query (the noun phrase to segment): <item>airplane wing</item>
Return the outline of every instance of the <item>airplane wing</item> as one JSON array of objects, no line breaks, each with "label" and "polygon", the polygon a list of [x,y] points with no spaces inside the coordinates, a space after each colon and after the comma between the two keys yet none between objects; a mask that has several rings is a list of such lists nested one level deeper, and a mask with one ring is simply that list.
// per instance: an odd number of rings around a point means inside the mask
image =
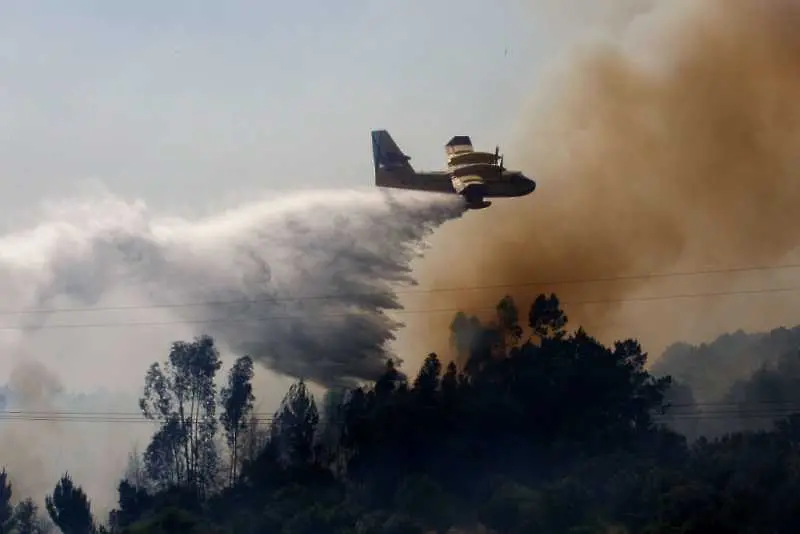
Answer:
[{"label": "airplane wing", "polygon": [[403,153],[386,130],[377,130],[372,132],[373,156],[375,172],[375,185],[381,187],[454,194],[456,193],[449,172],[416,172],[409,162],[410,157]]},{"label": "airplane wing", "polygon": [[412,190],[430,192],[456,194],[449,174],[445,173],[418,173],[392,172],[379,169],[376,173],[376,186],[383,187]]}]

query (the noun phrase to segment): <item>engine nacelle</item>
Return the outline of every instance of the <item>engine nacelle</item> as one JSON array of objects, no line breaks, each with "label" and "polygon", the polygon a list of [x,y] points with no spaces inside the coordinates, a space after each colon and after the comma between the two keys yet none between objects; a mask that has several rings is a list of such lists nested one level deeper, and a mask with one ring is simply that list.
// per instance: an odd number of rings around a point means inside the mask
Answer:
[{"label": "engine nacelle", "polygon": [[481,209],[489,206],[491,204],[484,200],[486,193],[486,186],[484,180],[479,176],[473,174],[468,176],[454,176],[451,178],[454,190],[464,197],[470,209]]},{"label": "engine nacelle", "polygon": [[468,191],[472,194],[480,194],[480,196],[485,196],[485,182],[479,175],[467,175],[465,176],[452,176],[451,180],[455,192],[459,194],[466,195]]},{"label": "engine nacelle", "polygon": [[492,205],[492,202],[482,199],[472,201],[467,201],[467,205],[468,209],[475,210],[483,209],[488,207]]}]

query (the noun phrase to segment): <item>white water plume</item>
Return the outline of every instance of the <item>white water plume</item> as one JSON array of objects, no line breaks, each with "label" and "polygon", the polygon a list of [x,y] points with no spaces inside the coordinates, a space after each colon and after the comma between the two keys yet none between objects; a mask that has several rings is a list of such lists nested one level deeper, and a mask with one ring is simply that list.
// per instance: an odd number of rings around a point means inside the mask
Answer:
[{"label": "white water plume", "polygon": [[272,371],[329,386],[376,377],[386,359],[385,344],[399,325],[384,313],[399,307],[393,286],[411,282],[409,262],[421,252],[425,237],[437,226],[464,213],[461,198],[429,194],[326,191],[296,194],[248,204],[197,220],[152,215],[142,202],[130,203],[110,195],[49,205],[44,219],[36,228],[0,237],[0,290],[4,296],[0,333],[13,346],[36,340],[26,351],[39,349],[59,354],[53,358],[40,357],[48,366],[60,362],[61,373],[137,374],[161,355],[143,352],[158,338],[164,355],[169,341],[205,332],[215,337],[221,345],[237,354],[247,353]]},{"label": "white water plume", "polygon": [[[340,385],[377,376],[389,355],[385,345],[399,325],[384,313],[399,307],[393,287],[413,282],[408,263],[423,251],[427,234],[445,221],[463,214],[461,198],[422,194],[339,191],[300,193],[249,203],[197,220],[153,214],[143,202],[128,202],[107,193],[48,204],[34,227],[0,236],[0,343],[3,347],[0,371],[8,384],[6,409],[41,412],[41,418],[22,416],[0,423],[0,461],[9,471],[19,500],[29,495],[41,503],[63,472],[69,471],[91,496],[94,511],[102,517],[115,503],[115,489],[134,441],[143,450],[153,430],[152,425],[134,423],[146,367],[166,358],[171,342],[206,333],[214,336],[223,352],[234,356],[248,353],[267,369],[289,377],[303,377],[322,386]],[[127,413],[120,421],[80,422],[46,415],[61,411]],[[260,404],[286,392],[265,390],[262,385],[256,393]],[[92,392],[91,397],[74,397],[76,391]]]}]

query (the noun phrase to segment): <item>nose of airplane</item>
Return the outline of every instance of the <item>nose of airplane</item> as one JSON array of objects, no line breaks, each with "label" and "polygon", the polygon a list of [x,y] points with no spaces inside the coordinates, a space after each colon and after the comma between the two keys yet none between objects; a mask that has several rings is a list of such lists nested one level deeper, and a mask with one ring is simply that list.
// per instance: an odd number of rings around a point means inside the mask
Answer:
[{"label": "nose of airplane", "polygon": [[533,192],[536,188],[536,183],[534,180],[524,176],[522,176],[522,178],[526,186],[526,190],[528,194],[529,193]]}]

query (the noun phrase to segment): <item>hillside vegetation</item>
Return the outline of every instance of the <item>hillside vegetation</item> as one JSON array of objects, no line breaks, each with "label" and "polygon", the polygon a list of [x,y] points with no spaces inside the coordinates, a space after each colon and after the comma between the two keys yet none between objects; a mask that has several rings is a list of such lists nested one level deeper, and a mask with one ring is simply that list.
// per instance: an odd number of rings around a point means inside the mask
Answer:
[{"label": "hillside vegetation", "polygon": [[[656,368],[679,370],[679,379],[647,372],[647,354],[633,338],[606,347],[580,328],[571,329],[555,295],[541,295],[525,310],[508,297],[498,303],[496,320],[488,324],[459,313],[451,325],[452,344],[461,357],[449,363],[430,353],[416,376],[407,377],[390,361],[377,381],[354,390],[328,391],[323,399],[314,399],[303,381],[295,382],[272,418],[254,413],[253,362],[247,355],[236,360],[219,391],[213,384],[222,362],[210,336],[173,344],[165,362],[152,364],[144,379],[141,414],[159,423],[159,429],[142,455],[132,455],[125,478],[118,485],[118,507],[106,518],[93,517],[90,499],[68,473],[57,482],[42,511],[29,499],[19,503],[5,473],[0,477],[0,519],[4,532],[45,532],[55,524],[68,534],[97,532],[158,533],[404,534],[433,532],[562,533],[679,533],[800,532],[800,513],[795,496],[800,487],[800,418],[797,414],[800,337],[791,332],[770,334],[781,339],[775,355],[759,360],[738,341],[717,347],[712,358],[749,363],[748,373],[717,380],[693,366],[696,348],[675,347]],[[733,434],[718,427],[731,421],[750,422]]]}]

